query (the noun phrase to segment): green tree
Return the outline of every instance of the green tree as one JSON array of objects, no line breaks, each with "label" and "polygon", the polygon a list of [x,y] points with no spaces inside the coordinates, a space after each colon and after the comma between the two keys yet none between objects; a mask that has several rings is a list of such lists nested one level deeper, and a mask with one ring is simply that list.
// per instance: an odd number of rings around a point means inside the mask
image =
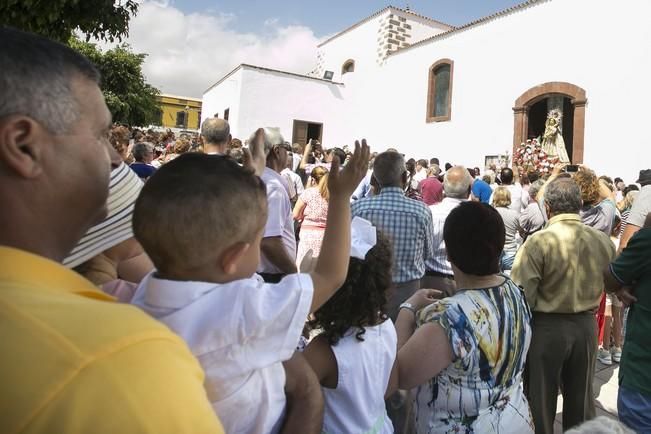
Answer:
[{"label": "green tree", "polygon": [[137,12],[138,5],[137,0],[0,0],[0,24],[7,25],[46,36],[65,43],[72,36],[75,30],[79,30],[85,34],[88,39],[93,38],[112,42],[119,41],[128,34],[128,25],[130,17]]},{"label": "green tree", "polygon": [[142,72],[142,65],[147,54],[133,53],[128,44],[123,44],[103,52],[94,44],[82,41],[76,38],[71,38],[68,45],[88,57],[97,67],[102,75],[101,86],[108,106],[115,122],[131,126],[145,126],[158,123],[160,116],[160,108],[156,98],[159,93],[157,89],[146,82]]}]

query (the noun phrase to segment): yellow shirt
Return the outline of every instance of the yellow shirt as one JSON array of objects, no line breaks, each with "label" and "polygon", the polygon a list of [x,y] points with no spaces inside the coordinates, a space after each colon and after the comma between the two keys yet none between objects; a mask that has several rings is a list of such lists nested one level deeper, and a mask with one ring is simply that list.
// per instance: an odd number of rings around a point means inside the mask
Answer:
[{"label": "yellow shirt", "polygon": [[224,433],[207,399],[203,386],[204,375],[198,363],[180,338],[133,306],[117,303],[79,275],[50,260],[19,250],[0,246],[0,430],[2,434],[21,433],[57,433],[66,434],[89,433]]},{"label": "yellow shirt", "polygon": [[615,256],[615,248],[608,236],[582,223],[578,214],[560,214],[552,218],[544,229],[532,235],[517,253],[511,275],[512,281],[524,288],[528,303],[533,311],[551,313],[575,313],[589,311],[597,308],[604,288],[602,272]]}]

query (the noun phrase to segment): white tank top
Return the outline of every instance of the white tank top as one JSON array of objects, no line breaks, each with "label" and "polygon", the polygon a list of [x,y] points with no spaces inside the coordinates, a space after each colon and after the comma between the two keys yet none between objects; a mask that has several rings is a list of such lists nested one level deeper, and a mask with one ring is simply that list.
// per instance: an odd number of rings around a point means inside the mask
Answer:
[{"label": "white tank top", "polygon": [[396,355],[397,347],[397,339],[395,327],[390,319],[379,325],[365,328],[364,341],[359,341],[355,336],[359,328],[350,328],[344,337],[339,340],[337,344],[331,347],[338,363],[338,383],[336,389],[322,388],[325,400],[325,413],[322,433],[327,434],[389,434],[394,432],[392,424],[386,412],[384,396]]}]

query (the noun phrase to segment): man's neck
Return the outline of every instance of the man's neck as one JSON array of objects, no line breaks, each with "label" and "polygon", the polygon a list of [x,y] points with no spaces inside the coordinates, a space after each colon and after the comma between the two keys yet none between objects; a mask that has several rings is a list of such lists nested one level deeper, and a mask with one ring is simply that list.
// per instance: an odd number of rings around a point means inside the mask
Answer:
[{"label": "man's neck", "polygon": [[217,154],[222,155],[226,154],[227,149],[227,145],[225,144],[221,144],[223,145],[207,143],[204,146],[204,152],[207,154]]},{"label": "man's neck", "polygon": [[278,173],[281,173],[282,169],[276,160],[268,160],[266,166],[268,168]]}]

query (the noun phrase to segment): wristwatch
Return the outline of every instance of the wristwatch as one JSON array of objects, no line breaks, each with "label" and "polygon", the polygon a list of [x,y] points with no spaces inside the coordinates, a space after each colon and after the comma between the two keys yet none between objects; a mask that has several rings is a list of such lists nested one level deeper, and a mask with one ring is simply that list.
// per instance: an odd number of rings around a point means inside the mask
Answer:
[{"label": "wristwatch", "polygon": [[412,312],[412,313],[416,314],[416,311],[414,307],[411,303],[407,302],[405,302],[401,304],[400,303],[399,310],[406,309]]}]

